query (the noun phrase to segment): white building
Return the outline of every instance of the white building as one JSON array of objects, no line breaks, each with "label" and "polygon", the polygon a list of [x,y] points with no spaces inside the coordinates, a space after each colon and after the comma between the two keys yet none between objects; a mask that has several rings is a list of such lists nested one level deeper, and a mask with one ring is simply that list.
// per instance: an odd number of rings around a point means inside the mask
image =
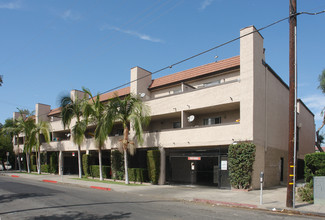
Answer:
[{"label": "white building", "polygon": [[[148,149],[159,147],[161,153],[161,173],[160,184],[176,182],[215,185],[221,187],[229,187],[228,170],[221,170],[221,163],[226,164],[227,158],[228,146],[234,142],[245,141],[253,142],[256,146],[256,159],[254,165],[252,187],[259,188],[259,174],[262,170],[265,174],[265,186],[274,186],[286,181],[287,176],[289,99],[289,88],[265,61],[263,38],[257,31],[240,39],[240,55],[227,59],[186,70],[156,79],[152,79],[149,72],[139,67],[131,68],[131,86],[109,93],[101,95],[101,100],[106,101],[113,97],[115,93],[122,97],[130,93],[141,94],[145,103],[151,108],[151,122],[145,133],[144,142],[133,159],[136,166],[146,166],[144,152]],[[51,109],[49,105],[36,104],[36,121],[41,120],[50,121],[52,128],[52,140],[50,145],[43,144],[41,149],[48,152],[53,151],[62,152],[66,172],[77,172],[77,159],[72,157],[71,153],[78,150],[68,136],[69,130],[65,130],[60,119],[60,109]],[[315,128],[313,114],[300,99],[298,105],[298,159],[303,159],[305,154],[314,152]],[[117,148],[117,143],[123,132],[122,127],[116,125],[104,146],[103,159],[108,165],[110,160],[110,151]],[[81,147],[83,153],[96,151],[95,142],[91,136],[87,136],[87,140]],[[252,26],[240,30],[241,36],[257,30]],[[73,90],[70,95],[83,95],[81,91]],[[137,81],[133,81],[149,74],[149,76]]]}]

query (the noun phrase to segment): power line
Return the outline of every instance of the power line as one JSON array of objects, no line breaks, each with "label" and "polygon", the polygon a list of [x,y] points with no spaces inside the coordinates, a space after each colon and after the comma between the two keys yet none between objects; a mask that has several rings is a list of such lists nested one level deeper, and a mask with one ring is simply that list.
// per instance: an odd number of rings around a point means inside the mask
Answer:
[{"label": "power line", "polygon": [[[149,74],[143,76],[139,78],[120,85],[120,86],[115,87],[99,94],[99,95],[114,91],[125,86],[137,81],[165,70],[173,67],[187,61],[192,59],[209,52],[226,45],[231,43],[240,39],[256,32],[258,32],[268,28],[272,26],[288,19],[293,15],[286,17],[276,21],[261,28],[251,32],[239,37],[233,39],[206,50],[179,61],[175,63],[164,67]],[[297,16],[302,14],[311,15],[318,15],[324,13],[325,13],[325,10],[317,12],[311,13],[313,12],[304,12],[296,13]],[[13,105],[13,102],[9,104]],[[48,114],[43,114],[46,115]]]},{"label": "power line", "polygon": [[[134,80],[130,81],[119,86],[113,88],[99,94],[103,94],[114,91],[125,86],[142,79],[160,72],[164,70],[172,68],[172,67],[192,59],[219,48],[236,41],[240,39],[256,32],[258,32],[268,28],[272,26],[288,19],[292,16],[295,16],[293,15],[286,17],[276,21],[261,28],[251,32],[239,37],[233,39],[201,52],[179,61],[175,63],[162,68],[149,74],[143,76]],[[309,12],[304,12],[296,13],[295,15],[297,16],[302,14],[313,15],[318,15],[322,13],[325,13],[325,10],[313,13]]]}]

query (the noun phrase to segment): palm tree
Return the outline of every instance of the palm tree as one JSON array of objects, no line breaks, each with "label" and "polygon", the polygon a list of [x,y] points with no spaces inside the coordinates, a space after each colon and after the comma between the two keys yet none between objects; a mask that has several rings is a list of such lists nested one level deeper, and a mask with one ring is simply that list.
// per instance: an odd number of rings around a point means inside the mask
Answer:
[{"label": "palm tree", "polygon": [[40,151],[41,141],[40,137],[41,133],[43,135],[46,142],[49,143],[50,141],[50,125],[48,122],[44,121],[39,121],[41,122],[36,123],[32,130],[31,131],[31,135],[30,144],[35,144],[34,146],[36,147],[37,153],[37,166],[38,174],[41,174],[41,158]]},{"label": "palm tree", "polygon": [[[24,134],[23,139],[24,147],[24,151],[26,154],[26,158],[27,172],[30,173],[30,162],[29,164],[30,159],[29,155],[30,155],[32,148],[33,145],[30,140],[31,132],[31,131],[35,126],[34,119],[32,118],[32,114],[34,114],[27,109],[21,109],[17,108],[19,112],[20,116],[14,121],[13,121],[16,126],[18,129],[19,133],[23,132]],[[18,135],[17,137],[17,142],[18,148],[19,150],[19,146]],[[18,160],[20,160],[19,153],[18,155]]]},{"label": "palm tree", "polygon": [[102,168],[102,148],[111,130],[112,126],[111,120],[106,121],[104,120],[105,112],[105,106],[100,100],[99,94],[95,97],[91,94],[90,90],[86,88],[83,88],[83,91],[90,96],[90,99],[84,110],[84,115],[87,120],[89,117],[90,123],[91,123],[95,125],[95,130],[94,134],[96,143],[98,148],[99,168],[100,180],[102,181],[103,179]]},{"label": "palm tree", "polygon": [[110,118],[113,118],[123,124],[123,140],[121,140],[121,144],[124,155],[125,179],[125,184],[129,184],[128,173],[127,152],[128,150],[132,156],[135,151],[135,146],[134,141],[129,141],[129,135],[130,123],[132,127],[135,134],[134,138],[136,138],[138,143],[141,144],[143,143],[143,126],[148,125],[150,121],[149,110],[148,106],[144,104],[140,98],[133,95],[129,95],[122,99],[117,96],[110,102],[110,106],[108,111],[114,111],[109,114],[114,116]]},{"label": "palm tree", "polygon": [[17,124],[22,127],[22,132],[24,132],[24,149],[26,156],[26,158],[27,172],[30,173],[30,155],[33,145],[32,141],[31,140],[31,131],[34,129],[35,125],[34,119],[33,119],[30,117],[28,117],[24,119],[22,114],[21,112],[21,116],[17,119]]},{"label": "palm tree", "polygon": [[76,97],[74,101],[70,96],[63,96],[60,101],[61,105],[61,111],[62,121],[64,128],[69,127],[71,122],[72,118],[76,118],[76,122],[74,126],[73,126],[71,130],[73,141],[78,147],[78,160],[79,178],[83,177],[82,176],[82,170],[81,155],[80,146],[84,141],[85,137],[85,133],[87,126],[87,122],[86,120],[82,120],[83,113],[83,109],[85,105],[86,101],[84,97],[84,99],[79,99]]}]

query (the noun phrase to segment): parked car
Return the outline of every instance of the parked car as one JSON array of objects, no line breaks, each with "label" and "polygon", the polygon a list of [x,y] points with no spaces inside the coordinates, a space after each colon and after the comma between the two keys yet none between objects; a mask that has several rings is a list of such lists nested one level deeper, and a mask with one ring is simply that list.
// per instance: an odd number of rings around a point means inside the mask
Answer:
[{"label": "parked car", "polygon": [[5,165],[6,170],[10,170],[12,167],[8,161],[4,163]]}]

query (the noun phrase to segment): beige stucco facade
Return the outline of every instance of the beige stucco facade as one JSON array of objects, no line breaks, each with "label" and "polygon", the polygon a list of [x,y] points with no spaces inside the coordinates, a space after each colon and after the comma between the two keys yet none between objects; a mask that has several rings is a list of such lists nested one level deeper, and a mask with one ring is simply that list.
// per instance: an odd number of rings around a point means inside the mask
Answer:
[{"label": "beige stucco facade", "polygon": [[[230,68],[210,73],[199,77],[187,78],[182,81],[177,81],[155,88],[149,88],[153,81],[149,72],[139,67],[132,67],[130,77],[131,82],[130,91],[141,96],[145,104],[151,108],[151,122],[144,135],[144,143],[138,148],[147,148],[158,147],[163,155],[170,150],[180,149],[186,151],[204,149],[217,149],[221,147],[226,147],[235,142],[244,141],[252,141],[256,146],[256,158],[254,166],[252,185],[254,189],[259,188],[259,175],[262,170],[265,174],[265,187],[279,185],[281,181],[286,181],[287,165],[288,130],[288,102],[289,92],[288,87],[265,62],[265,51],[263,45],[263,37],[251,26],[240,30],[240,62]],[[41,120],[50,121],[52,129],[52,141],[48,144],[43,144],[41,150],[46,151],[76,151],[76,147],[67,136],[69,129],[64,129],[60,118],[53,116],[49,117],[50,105],[36,104],[36,121]],[[315,135],[314,116],[302,101],[298,101],[298,109],[299,149],[297,157],[303,159],[305,154],[313,152]],[[113,132],[106,141],[103,149],[109,150],[117,148],[118,141],[122,137]],[[93,139],[89,137],[81,147],[81,151],[89,151],[97,149]],[[166,183],[166,156],[162,156],[160,184]],[[83,92],[72,90],[71,97],[81,97]],[[210,125],[205,123],[211,119],[216,121]],[[193,120],[189,120],[188,116],[194,116]],[[281,171],[283,176],[281,180]]]}]

